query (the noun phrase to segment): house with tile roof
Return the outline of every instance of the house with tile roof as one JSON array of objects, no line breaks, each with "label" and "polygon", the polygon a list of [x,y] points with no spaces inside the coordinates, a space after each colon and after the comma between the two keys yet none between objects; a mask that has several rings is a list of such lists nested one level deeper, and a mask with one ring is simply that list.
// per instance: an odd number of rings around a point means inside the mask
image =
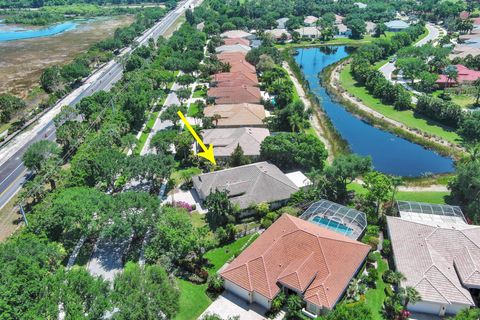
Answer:
[{"label": "house with tile roof", "polygon": [[244,85],[251,86],[259,86],[258,76],[254,73],[246,72],[225,72],[223,73],[218,73],[213,75],[210,85],[212,87],[224,87]]},{"label": "house with tile roof", "polygon": [[209,88],[207,94],[209,98],[214,98],[216,104],[228,104],[251,103],[260,103],[261,99],[261,93],[259,88],[257,87],[242,85],[244,86],[232,87],[215,87]]},{"label": "house with tile roof", "polygon": [[231,45],[223,45],[219,47],[218,47],[214,50],[218,53],[227,52],[235,52],[248,53],[251,49],[248,45],[240,44],[235,44]]},{"label": "house with tile roof", "polygon": [[252,37],[252,34],[249,33],[242,30],[232,30],[224,32],[220,36],[223,38],[248,38]]},{"label": "house with tile roof", "polygon": [[313,16],[309,15],[311,16],[306,16],[304,20],[304,24],[307,25],[312,26],[316,24],[316,22],[320,19],[317,17]]},{"label": "house with tile roof", "polygon": [[471,293],[477,295],[480,288],[480,226],[469,225],[462,221],[456,222],[452,219],[446,220],[444,216],[433,219],[432,216],[437,215],[438,211],[426,214],[415,212],[415,215],[405,213],[398,217],[387,217],[388,233],[392,244],[393,258],[396,269],[405,275],[406,279],[400,285],[414,287],[422,297],[418,303],[407,305],[408,309],[412,311],[444,316],[457,314],[460,310],[475,306],[475,301]]},{"label": "house with tile roof", "polygon": [[402,31],[410,26],[410,24],[404,21],[400,20],[394,20],[390,21],[385,23],[385,24],[388,29],[388,31],[393,32],[397,32]]},{"label": "house with tile roof", "polygon": [[282,39],[282,37],[285,37],[285,40],[291,40],[292,37],[290,33],[285,29],[273,29],[271,30],[267,30],[266,29],[265,34],[271,35],[270,36],[277,41]]},{"label": "house with tile roof", "polygon": [[454,85],[472,83],[476,80],[480,78],[480,71],[473,70],[468,68],[460,64],[455,65],[458,73],[457,79],[449,79],[446,74],[441,74],[438,79],[436,83],[442,87],[446,87]]},{"label": "house with tile roof", "polygon": [[205,200],[209,194],[218,190],[227,192],[231,202],[239,207],[243,212],[244,216],[252,213],[248,210],[259,203],[265,202],[270,204],[272,209],[277,208],[284,204],[289,199],[291,195],[299,190],[299,187],[284,174],[279,168],[272,164],[267,162],[258,162],[251,164],[198,175],[192,178],[194,188],[201,200]]},{"label": "house with tile roof", "polygon": [[251,303],[256,303],[266,308],[270,308],[272,300],[281,292],[296,293],[300,295],[306,303],[306,311],[311,314],[318,315],[324,311],[331,310],[342,297],[351,280],[361,268],[370,250],[369,246],[313,223],[285,214],[276,221],[220,273],[224,281],[224,288]]},{"label": "house with tile roof", "polygon": [[321,34],[321,32],[320,28],[312,26],[308,27],[304,27],[297,29],[293,30],[299,33],[301,37],[306,38],[313,38],[311,39],[319,38]]},{"label": "house with tile roof", "polygon": [[251,45],[250,44],[250,42],[248,39],[242,38],[225,38],[224,40],[223,38],[224,45],[232,45],[241,44],[247,46]]},{"label": "house with tile roof", "polygon": [[215,157],[220,161],[224,161],[228,159],[234,151],[237,146],[241,147],[245,155],[253,160],[257,159],[260,155],[260,146],[264,139],[270,135],[269,129],[264,128],[242,127],[240,128],[219,128],[203,130],[202,135],[204,143],[210,145],[214,145]]},{"label": "house with tile roof", "polygon": [[203,112],[205,117],[214,117],[214,115],[218,115],[219,117],[214,124],[217,128],[235,128],[247,126],[250,127],[266,127],[264,120],[267,115],[263,105],[257,104],[242,103],[240,104],[214,105],[206,107]]},{"label": "house with tile roof", "polygon": [[289,18],[287,17],[282,17],[284,18],[280,18],[276,20],[277,24],[277,28],[280,29],[284,29],[286,28],[286,24],[289,20]]}]

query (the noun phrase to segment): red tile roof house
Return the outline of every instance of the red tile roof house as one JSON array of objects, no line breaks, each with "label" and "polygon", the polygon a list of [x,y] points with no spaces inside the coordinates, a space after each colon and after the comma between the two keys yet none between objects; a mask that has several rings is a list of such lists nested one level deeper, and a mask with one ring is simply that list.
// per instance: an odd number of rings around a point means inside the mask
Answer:
[{"label": "red tile roof house", "polygon": [[226,267],[220,274],[224,281],[224,288],[251,303],[256,303],[266,308],[270,308],[272,300],[282,291],[298,293],[306,303],[306,312],[317,315],[324,311],[332,309],[341,298],[351,280],[361,268],[370,249],[367,245],[307,221],[284,214],[263,233],[257,240]]},{"label": "red tile roof house", "polygon": [[439,78],[436,83],[440,86],[442,87],[446,87],[459,84],[471,83],[480,78],[480,71],[472,70],[462,65],[459,64],[454,66],[456,66],[458,73],[458,75],[457,80],[453,79],[448,79],[447,75],[443,74]]},{"label": "red tile roof house", "polygon": [[214,98],[216,104],[229,104],[252,103],[260,103],[261,99],[261,93],[258,87],[247,86],[243,86],[235,87],[213,87],[208,90],[208,96]]},{"label": "red tile roof house", "polygon": [[212,80],[210,84],[211,86],[222,87],[227,87],[244,85],[251,86],[258,86],[259,84],[257,75],[253,73],[247,72],[226,72],[224,73],[220,73],[213,75]]},{"label": "red tile roof house", "polygon": [[224,45],[232,45],[241,44],[247,46],[251,45],[250,44],[250,42],[248,39],[242,38],[226,38],[228,39],[223,39]]}]

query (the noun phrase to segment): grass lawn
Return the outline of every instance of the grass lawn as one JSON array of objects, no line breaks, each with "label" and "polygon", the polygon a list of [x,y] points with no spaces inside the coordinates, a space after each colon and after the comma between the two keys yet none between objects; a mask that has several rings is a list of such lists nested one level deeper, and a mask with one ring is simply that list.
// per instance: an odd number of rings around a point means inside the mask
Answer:
[{"label": "grass lawn", "polygon": [[211,299],[207,296],[205,292],[207,288],[207,284],[197,285],[192,283],[188,281],[181,279],[177,279],[177,284],[180,290],[180,294],[179,305],[180,305],[179,312],[174,319],[177,320],[192,320],[197,319],[206,308],[212,303]]},{"label": "grass lawn", "polygon": [[241,252],[242,247],[248,242],[253,242],[258,236],[258,234],[253,234],[241,238],[232,243],[229,244],[222,247],[216,248],[209,251],[205,254],[205,258],[209,259],[211,266],[207,269],[210,275],[214,274],[228,261],[237,254]]},{"label": "grass lawn", "polygon": [[196,167],[192,167],[190,168],[182,169],[174,171],[172,173],[170,177],[174,182],[177,186],[184,182],[183,178],[186,177],[191,177],[195,175],[197,175],[201,173],[201,169],[200,169]]},{"label": "grass lawn", "polygon": [[402,191],[397,193],[396,198],[397,200],[414,201],[431,203],[440,204],[444,204],[446,203],[446,199],[450,194],[450,192],[404,192]]},{"label": "grass lawn", "polygon": [[207,94],[207,93],[206,89],[202,89],[198,90],[196,89],[193,94],[192,97],[193,98],[206,98]]},{"label": "grass lawn", "polygon": [[198,104],[196,103],[191,103],[188,110],[187,115],[187,116],[192,117],[193,117],[198,114],[199,110]]},{"label": "grass lawn", "polygon": [[[467,94],[457,94],[450,92],[447,91],[452,99],[451,101],[457,104],[463,108],[465,108],[475,103],[475,98],[473,95]],[[438,97],[441,93],[445,92],[442,90],[437,90],[432,93],[433,96]]]},{"label": "grass lawn", "polygon": [[[411,201],[423,202],[439,204],[446,204],[446,197],[449,197],[450,192],[425,191],[420,192],[408,191],[398,191],[395,198],[396,200]],[[350,183],[347,188],[350,191],[354,191],[358,194],[365,194],[366,190],[363,186],[357,183]]]},{"label": "grass lawn", "polygon": [[350,93],[361,100],[365,105],[389,118],[400,122],[411,128],[417,129],[432,135],[440,137],[448,141],[455,143],[461,138],[453,131],[447,131],[448,129],[430,120],[416,116],[412,110],[398,111],[391,106],[383,104],[379,99],[375,98],[369,93],[365,87],[357,86],[356,82],[352,77],[350,71],[350,64],[342,70],[340,78],[341,79],[342,87]]},{"label": "grass lawn", "polygon": [[[175,318],[175,320],[192,320],[197,319],[200,315],[212,302],[206,294],[207,284],[197,285],[182,279],[177,279],[177,283],[180,290],[180,305],[179,312]],[[242,248],[248,241],[252,241],[258,237],[258,234],[253,234],[241,238],[232,243],[225,246],[208,251],[204,256],[210,261],[211,265],[208,269],[209,274],[212,275],[216,273],[222,266],[236,254],[238,254]]]},{"label": "grass lawn", "polygon": [[376,289],[368,289],[365,295],[366,301],[365,299],[366,305],[372,312],[373,317],[371,318],[374,320],[383,320],[382,312],[382,308],[386,295],[384,290],[386,285],[383,281],[382,276],[384,272],[388,269],[388,264],[382,258],[378,251],[375,255],[378,265],[378,277],[376,283]]}]

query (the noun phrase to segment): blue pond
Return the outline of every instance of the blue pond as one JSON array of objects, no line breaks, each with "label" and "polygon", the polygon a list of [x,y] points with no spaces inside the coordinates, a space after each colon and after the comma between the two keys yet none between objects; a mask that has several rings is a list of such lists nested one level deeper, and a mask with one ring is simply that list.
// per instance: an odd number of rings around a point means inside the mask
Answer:
[{"label": "blue pond", "polygon": [[16,27],[12,27],[1,23],[0,20],[0,42],[5,41],[9,41],[29,39],[43,37],[47,37],[62,33],[73,29],[78,25],[74,22],[68,22],[62,23],[39,29],[31,30]]},{"label": "blue pond", "polygon": [[331,230],[342,234],[347,236],[351,234],[353,230],[345,225],[343,224],[330,219],[318,216],[315,216],[311,221],[315,223],[325,227]]},{"label": "blue pond", "polygon": [[300,65],[313,93],[319,97],[323,108],[340,134],[349,144],[352,152],[365,156],[371,156],[375,169],[384,173],[401,176],[421,176],[427,174],[447,173],[453,171],[453,160],[426,149],[421,146],[382,130],[374,127],[351,114],[339,103],[335,102],[321,85],[317,75],[326,67],[344,58],[350,54],[349,48],[344,46],[337,47],[307,48],[298,50],[295,60]]}]

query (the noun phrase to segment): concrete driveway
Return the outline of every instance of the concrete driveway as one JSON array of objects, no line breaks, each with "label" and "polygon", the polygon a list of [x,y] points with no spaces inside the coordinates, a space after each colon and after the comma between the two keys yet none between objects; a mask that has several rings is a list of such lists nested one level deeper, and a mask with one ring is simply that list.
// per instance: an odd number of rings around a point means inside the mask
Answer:
[{"label": "concrete driveway", "polygon": [[223,319],[227,319],[228,317],[237,316],[242,320],[260,320],[267,319],[264,315],[267,310],[257,304],[249,304],[242,299],[228,292],[225,292],[217,298],[202,314],[199,319],[208,314],[215,314],[219,316]]}]

